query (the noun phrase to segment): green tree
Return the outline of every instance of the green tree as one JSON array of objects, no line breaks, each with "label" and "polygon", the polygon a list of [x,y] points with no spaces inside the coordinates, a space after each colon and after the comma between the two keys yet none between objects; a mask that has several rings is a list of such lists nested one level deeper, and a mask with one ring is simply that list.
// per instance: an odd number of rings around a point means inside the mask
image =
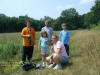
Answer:
[{"label": "green tree", "polygon": [[93,24],[97,24],[99,22],[100,18],[100,1],[97,1],[95,5],[95,6],[92,7],[91,12],[93,12],[94,15],[93,16],[94,19]]},{"label": "green tree", "polygon": [[68,25],[68,29],[75,29],[80,28],[82,24],[82,20],[81,17],[76,10],[77,9],[71,8],[69,9],[63,10],[61,14],[61,17],[62,23],[66,23]]}]

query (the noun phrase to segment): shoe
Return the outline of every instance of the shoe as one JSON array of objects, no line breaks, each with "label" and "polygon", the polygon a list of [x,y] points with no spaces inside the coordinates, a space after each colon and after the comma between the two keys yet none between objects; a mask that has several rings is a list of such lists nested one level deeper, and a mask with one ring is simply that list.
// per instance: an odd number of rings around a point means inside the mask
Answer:
[{"label": "shoe", "polygon": [[20,61],[21,66],[22,65],[25,65],[25,62],[24,61]]},{"label": "shoe", "polygon": [[48,67],[48,62],[45,62],[45,66]]},{"label": "shoe", "polygon": [[45,62],[43,62],[43,66],[45,66]]},{"label": "shoe", "polygon": [[32,60],[30,58],[29,63],[31,66],[32,64]]},{"label": "shoe", "polygon": [[52,68],[55,64],[56,63],[53,63],[49,65],[48,68]]},{"label": "shoe", "polygon": [[59,69],[63,69],[62,68],[61,64],[57,64],[53,69],[55,70]]}]

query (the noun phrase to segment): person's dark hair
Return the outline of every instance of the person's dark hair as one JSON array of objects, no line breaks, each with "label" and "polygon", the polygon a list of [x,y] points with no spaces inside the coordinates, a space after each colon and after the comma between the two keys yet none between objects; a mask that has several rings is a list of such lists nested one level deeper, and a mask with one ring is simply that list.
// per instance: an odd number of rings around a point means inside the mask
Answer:
[{"label": "person's dark hair", "polygon": [[41,33],[42,38],[43,37],[43,33],[45,33],[47,38],[48,36],[48,35],[46,31],[42,30]]},{"label": "person's dark hair", "polygon": [[26,23],[29,22],[31,25],[32,23],[32,22],[29,18],[28,20],[27,18]]},{"label": "person's dark hair", "polygon": [[61,26],[66,26],[66,23],[62,23]]},{"label": "person's dark hair", "polygon": [[58,36],[54,34],[52,36],[56,37],[58,40]]},{"label": "person's dark hair", "polygon": [[47,21],[50,25],[50,20],[45,20],[46,23]]}]

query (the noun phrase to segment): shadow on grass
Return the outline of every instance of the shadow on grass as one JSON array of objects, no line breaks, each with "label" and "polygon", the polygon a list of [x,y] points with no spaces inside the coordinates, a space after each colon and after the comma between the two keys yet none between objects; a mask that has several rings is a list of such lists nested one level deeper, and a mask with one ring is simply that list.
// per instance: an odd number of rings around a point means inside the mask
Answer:
[{"label": "shadow on grass", "polygon": [[72,66],[73,63],[68,61],[67,63],[62,64],[63,69],[65,69],[67,67]]},{"label": "shadow on grass", "polygon": [[82,55],[73,55],[68,58],[70,59],[71,58],[82,57]]},{"label": "shadow on grass", "polygon": [[[62,64],[63,69],[65,69],[67,67],[72,66],[73,63],[68,61],[67,63]],[[82,55],[73,55],[69,57],[69,59],[73,58],[82,57]]]},{"label": "shadow on grass", "polygon": [[31,60],[34,62],[38,62],[43,60],[40,58],[39,59],[35,59]]}]

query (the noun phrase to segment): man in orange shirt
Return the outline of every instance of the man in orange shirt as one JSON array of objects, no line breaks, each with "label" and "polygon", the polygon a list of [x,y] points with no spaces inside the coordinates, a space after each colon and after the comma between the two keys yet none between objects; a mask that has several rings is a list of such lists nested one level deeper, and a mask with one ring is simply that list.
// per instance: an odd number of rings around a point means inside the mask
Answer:
[{"label": "man in orange shirt", "polygon": [[22,63],[24,64],[26,60],[26,56],[30,64],[32,64],[32,56],[35,43],[35,32],[34,28],[31,27],[31,21],[29,20],[27,20],[26,23],[27,26],[26,27],[22,29],[21,36],[23,39],[23,46],[22,59]]}]

